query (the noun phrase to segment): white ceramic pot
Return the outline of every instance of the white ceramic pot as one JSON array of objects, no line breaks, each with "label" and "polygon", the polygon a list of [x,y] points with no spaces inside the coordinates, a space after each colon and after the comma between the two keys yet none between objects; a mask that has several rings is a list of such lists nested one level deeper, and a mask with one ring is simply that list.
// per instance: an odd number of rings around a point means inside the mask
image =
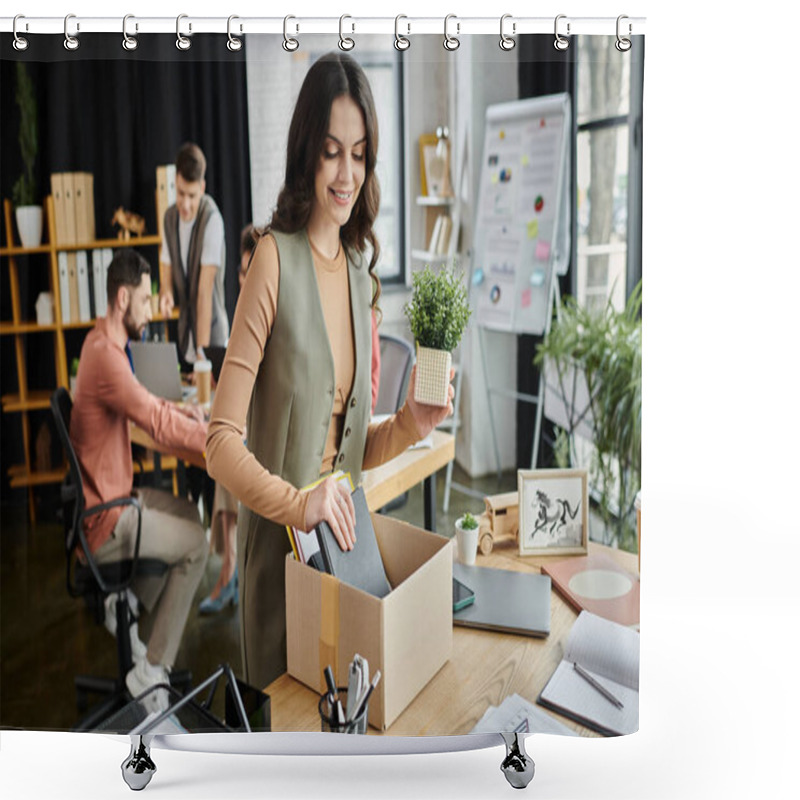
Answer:
[{"label": "white ceramic pot", "polygon": [[422,347],[417,344],[415,386],[414,399],[419,403],[442,407],[448,404],[448,391],[450,382],[451,356],[450,352]]},{"label": "white ceramic pot", "polygon": [[457,553],[457,559],[462,563],[466,565],[475,565],[478,543],[479,527],[477,526],[473,529],[466,529],[462,527],[463,523],[463,516],[455,522]]},{"label": "white ceramic pot", "polygon": [[32,248],[37,247],[41,244],[42,234],[42,206],[23,206],[17,207],[15,211],[18,230],[22,246],[26,248]]}]

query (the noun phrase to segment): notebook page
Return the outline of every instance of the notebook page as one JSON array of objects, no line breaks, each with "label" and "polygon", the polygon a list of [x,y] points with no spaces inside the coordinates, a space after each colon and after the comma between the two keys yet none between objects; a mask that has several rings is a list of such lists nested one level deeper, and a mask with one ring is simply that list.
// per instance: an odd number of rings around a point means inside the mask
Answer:
[{"label": "notebook page", "polygon": [[639,684],[639,633],[634,630],[605,619],[586,611],[582,611],[573,626],[570,632],[564,657],[565,661],[576,662],[589,671],[611,679],[638,692]]},{"label": "notebook page", "polygon": [[638,730],[639,720],[639,697],[637,691],[617,683],[587,669],[592,676],[622,702],[623,708],[618,708],[574,670],[572,663],[562,660],[541,695],[540,700],[572,715],[596,724],[608,731],[622,735],[632,733]]}]

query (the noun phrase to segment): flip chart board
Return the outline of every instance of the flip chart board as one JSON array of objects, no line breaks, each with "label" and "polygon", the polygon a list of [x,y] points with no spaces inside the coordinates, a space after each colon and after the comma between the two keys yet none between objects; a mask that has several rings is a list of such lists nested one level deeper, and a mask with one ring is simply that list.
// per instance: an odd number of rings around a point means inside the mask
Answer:
[{"label": "flip chart board", "polygon": [[485,133],[475,228],[475,255],[472,277],[478,324],[489,329],[541,335],[545,331],[548,316],[551,312],[550,293],[554,274],[565,275],[569,263],[570,217],[569,200],[571,103],[567,92],[489,106],[486,111]]}]

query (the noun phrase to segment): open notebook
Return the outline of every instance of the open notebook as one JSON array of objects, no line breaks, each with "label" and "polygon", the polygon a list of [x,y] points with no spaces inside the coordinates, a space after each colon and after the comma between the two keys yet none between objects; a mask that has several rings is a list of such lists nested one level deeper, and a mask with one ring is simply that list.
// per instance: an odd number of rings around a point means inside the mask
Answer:
[{"label": "open notebook", "polygon": [[[639,634],[633,630],[583,610],[571,629],[563,659],[538,698],[539,703],[606,735],[621,735],[637,732],[639,725]],[[590,681],[597,683],[623,706],[619,707]],[[589,675],[589,680],[574,668],[575,662]]]}]

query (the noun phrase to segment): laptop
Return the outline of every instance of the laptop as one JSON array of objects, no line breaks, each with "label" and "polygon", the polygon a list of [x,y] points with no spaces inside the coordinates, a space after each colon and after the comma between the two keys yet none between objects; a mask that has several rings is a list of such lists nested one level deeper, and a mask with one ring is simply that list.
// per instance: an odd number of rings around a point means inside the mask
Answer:
[{"label": "laptop", "polygon": [[133,363],[134,372],[139,382],[153,394],[168,400],[177,402],[186,400],[196,392],[196,387],[191,386],[185,387],[181,384],[176,344],[172,342],[138,342],[131,341],[130,346]]},{"label": "laptop", "polygon": [[550,604],[551,582],[550,577],[546,575],[527,573],[475,566],[468,566],[458,562],[453,562],[453,576],[476,594],[474,603],[453,614],[453,625],[494,630],[536,637],[547,637],[550,631]]}]

